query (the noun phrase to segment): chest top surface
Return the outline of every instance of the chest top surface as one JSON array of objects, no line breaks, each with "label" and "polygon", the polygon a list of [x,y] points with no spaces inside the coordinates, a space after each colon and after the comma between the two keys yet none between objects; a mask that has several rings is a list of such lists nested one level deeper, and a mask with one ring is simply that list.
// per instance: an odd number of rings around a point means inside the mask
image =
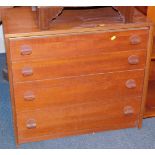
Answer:
[{"label": "chest top surface", "polygon": [[21,37],[30,36],[47,35],[51,35],[71,33],[76,33],[98,31],[106,31],[118,29],[131,28],[131,29],[139,27],[145,27],[151,24],[150,23],[143,14],[136,10],[134,12],[134,16],[133,23],[124,24],[121,17],[118,12],[110,7],[93,8],[85,9],[77,9],[73,10],[71,9],[67,9],[55,20],[51,22],[50,30],[42,31],[38,28],[36,16],[36,12],[32,11],[31,7],[17,7],[15,8],[10,8],[5,11],[5,15],[3,18],[3,24],[5,37]]}]

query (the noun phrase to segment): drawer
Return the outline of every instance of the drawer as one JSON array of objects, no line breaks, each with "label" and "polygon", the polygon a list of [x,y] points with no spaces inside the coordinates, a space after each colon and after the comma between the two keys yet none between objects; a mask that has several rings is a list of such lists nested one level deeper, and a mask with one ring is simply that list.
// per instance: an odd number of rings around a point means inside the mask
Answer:
[{"label": "drawer", "polygon": [[58,35],[60,36],[52,35],[54,36],[34,37],[16,38],[10,39],[10,45],[11,59],[12,61],[23,60],[27,60],[41,58],[50,58],[54,59],[67,57],[75,57],[83,55],[92,55],[105,52],[110,53],[110,52],[119,51],[134,50],[145,49],[147,48],[148,36],[148,29],[142,29],[140,30],[116,31],[114,32],[102,32],[86,34]]},{"label": "drawer", "polygon": [[133,71],[130,71],[114,73],[93,75],[68,78],[63,78],[55,80],[51,80],[37,81],[22,83],[14,83],[14,91],[15,103],[16,111],[26,111],[38,109],[44,109],[56,107],[67,107],[75,105],[79,105],[85,103],[89,104],[91,102],[101,102],[106,104],[106,100],[112,98],[114,99],[121,98],[140,97],[142,94],[144,74],[144,70],[137,70]]},{"label": "drawer", "polygon": [[86,103],[63,108],[50,108],[47,110],[39,110],[28,112],[19,113],[17,116],[18,138],[19,143],[38,140],[43,139],[61,137],[68,135],[86,133],[99,131],[117,129],[129,127],[136,127],[139,113],[140,109],[141,97],[135,98],[115,98],[115,100],[110,99],[106,100],[107,104],[101,101],[97,102],[92,102],[86,105]]},{"label": "drawer", "polygon": [[149,80],[154,80],[155,82],[155,60],[152,60],[151,62],[150,69],[150,73]]},{"label": "drawer", "polygon": [[136,51],[116,52],[112,52],[108,54],[103,54],[91,56],[85,56],[68,59],[51,60],[51,59],[46,60],[34,61],[20,62],[12,63],[12,67],[13,77],[14,82],[19,82],[37,80],[51,79],[63,77],[78,76],[90,74],[103,73],[109,72],[120,71],[138,69],[142,69],[145,67],[146,55],[146,50],[138,50]]}]

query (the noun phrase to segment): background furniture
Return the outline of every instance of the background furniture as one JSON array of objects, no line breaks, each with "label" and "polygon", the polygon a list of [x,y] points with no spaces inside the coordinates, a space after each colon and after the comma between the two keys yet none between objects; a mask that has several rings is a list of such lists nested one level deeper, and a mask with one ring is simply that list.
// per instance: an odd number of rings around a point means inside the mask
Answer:
[{"label": "background furniture", "polygon": [[[154,38],[154,42],[152,47],[153,49],[151,57],[150,75],[149,80],[148,94],[145,112],[144,117],[144,118],[151,117],[155,116],[155,37]],[[155,25],[155,7],[153,6],[149,6],[147,9],[147,14],[148,18],[150,18],[153,22]],[[153,34],[155,35],[155,33]]]},{"label": "background furniture", "polygon": [[[42,30],[48,30],[50,28],[50,24],[51,24],[54,19],[55,21],[57,17],[61,14],[62,14],[63,10],[67,7],[36,7],[37,15],[37,19],[39,28]],[[118,6],[116,7],[112,7],[114,8],[119,12],[123,19],[123,21],[124,23],[128,23],[133,22],[134,7],[125,6],[121,7],[123,6]],[[81,9],[88,9],[88,7],[81,7]],[[77,7],[69,7],[73,9],[77,9]]]}]

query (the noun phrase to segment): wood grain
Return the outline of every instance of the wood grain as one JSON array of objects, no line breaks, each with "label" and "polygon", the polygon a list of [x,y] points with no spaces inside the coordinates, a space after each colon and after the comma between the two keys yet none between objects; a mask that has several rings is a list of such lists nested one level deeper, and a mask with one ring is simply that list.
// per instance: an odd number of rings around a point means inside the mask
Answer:
[{"label": "wood grain", "polygon": [[47,6],[49,7],[45,6],[47,7],[37,7],[37,19],[36,19],[38,23],[39,28],[42,30],[46,30],[50,28],[50,22],[54,19],[62,12],[63,8],[64,7],[51,7]]},{"label": "wood grain", "polygon": [[[48,110],[41,110],[29,112],[22,113],[18,114],[17,122],[19,138],[19,142],[21,143],[23,142],[37,140],[37,138],[42,137],[43,140],[45,136],[61,137],[67,134],[68,134],[84,132],[86,130],[90,130],[91,132],[95,132],[97,128],[101,128],[103,132],[103,130],[107,130],[115,128],[118,128],[118,125],[124,127],[124,126],[133,127],[137,125],[136,123],[138,116],[139,110],[139,105],[142,99],[138,98],[125,98],[119,99],[119,98],[114,101],[113,103],[113,99],[109,99],[108,104],[103,104],[105,103],[101,101],[93,103],[93,101],[88,104],[83,104],[62,108],[52,108]],[[36,122],[36,128],[32,129],[28,129],[26,128],[26,124],[28,119],[34,119]],[[124,115],[123,111],[124,107],[129,105],[132,106],[133,110],[134,108],[134,113],[130,115]]]},{"label": "wood grain", "polygon": [[[145,65],[146,54],[146,50],[136,50],[134,51],[114,52],[112,52],[96,55],[83,56],[64,59],[58,59],[54,60],[50,59],[37,61],[31,61],[12,63],[13,77],[14,82],[19,82],[36,80],[51,79],[63,77],[73,76],[77,76],[90,74],[103,73],[109,72],[120,71],[138,69],[143,69]],[[130,64],[129,60],[128,60],[130,56],[134,56],[133,55],[138,57],[139,63],[134,65]],[[24,70],[31,71],[30,75],[26,76],[22,75],[24,74]]]},{"label": "wood grain", "polygon": [[[36,19],[36,13],[31,11],[31,7],[19,7],[17,8],[11,9],[7,9],[5,13],[5,17],[3,17],[3,23],[5,32],[5,36],[10,38],[11,37],[36,36],[47,35],[51,34],[56,35],[60,34],[79,33],[94,32],[104,30],[104,31],[129,28],[131,28],[129,29],[149,27],[150,23],[143,14],[139,12],[136,9],[134,12],[133,23],[128,24],[124,24],[122,20],[120,20],[120,18],[119,14],[110,7],[107,7],[103,9],[95,10],[97,11],[91,10],[83,11],[79,10],[75,11],[69,10],[63,11],[63,15],[59,16],[62,18],[57,19],[55,23],[53,21],[52,23],[52,27],[48,30],[50,31],[43,31],[39,30]],[[23,12],[20,15],[19,12]],[[107,16],[107,12],[109,15],[111,16]],[[100,20],[95,20],[98,19]]]},{"label": "wood grain", "polygon": [[13,82],[12,72],[11,65],[11,57],[9,45],[9,39],[5,38],[4,37],[5,41],[5,46],[7,53],[6,51],[6,56],[8,71],[9,82],[10,94],[11,101],[12,115],[13,124],[15,137],[17,138],[15,138],[15,142],[16,144],[20,143],[18,141],[17,125],[16,112],[16,111],[14,99],[14,95]]},{"label": "wood grain", "polygon": [[155,115],[155,94],[154,96],[155,90],[155,61],[151,61],[150,71],[149,80],[148,86],[147,99],[145,109],[144,117],[146,118],[150,117],[154,117]]},{"label": "wood grain", "polygon": [[[11,57],[12,61],[23,60],[27,60],[41,58],[57,58],[72,57],[84,55],[91,55],[106,52],[108,53],[117,51],[134,50],[145,49],[147,48],[148,32],[146,29],[144,30],[137,30],[121,31],[109,32],[105,32],[86,34],[73,35],[65,36],[49,37],[47,36],[39,37],[11,39],[10,41],[10,45]],[[32,47],[32,53],[28,55],[21,55],[22,46],[24,46],[25,45],[30,46],[31,49]],[[140,42],[136,44],[132,44],[132,36],[137,36],[140,40]],[[114,41],[111,37],[115,37]]]},{"label": "wood grain", "polygon": [[[62,6],[56,7],[45,6],[43,7],[37,7],[37,20],[39,24],[39,28],[42,30],[46,30],[50,29],[50,21],[51,23],[54,19],[56,22],[59,14],[61,16],[63,13],[62,9],[63,10],[64,10],[68,7],[60,7]],[[122,6],[118,7],[114,7],[120,14],[122,18],[123,16],[123,21],[125,21],[127,23],[133,22],[134,8],[135,7],[129,6]],[[68,9],[72,10],[73,12],[79,9],[79,10],[84,11],[81,9],[85,9],[85,11],[89,11],[87,10],[91,9],[95,7],[88,7],[84,6],[86,7],[69,7]],[[95,8],[97,9],[93,11],[95,11],[100,7],[96,7]],[[108,16],[109,16],[108,12],[107,15]],[[103,8],[106,9],[106,7]]]},{"label": "wood grain", "polygon": [[151,61],[150,67],[150,71],[149,80],[155,80],[155,61]]},{"label": "wood grain", "polygon": [[150,108],[155,109],[155,94],[154,96],[155,90],[155,80],[152,81],[152,80],[149,81],[148,92],[146,106],[147,109],[152,109]]},{"label": "wood grain", "polygon": [[155,89],[154,84],[155,76],[154,78],[155,74],[155,67],[154,63],[155,65],[154,59],[155,61],[155,38],[154,34],[155,34],[154,28],[155,20],[154,16],[155,14],[155,6],[148,6],[147,12],[147,16],[151,21],[152,19],[153,25],[153,27],[151,31],[152,31],[153,38],[151,48],[150,47],[151,53],[150,63],[149,78],[148,89],[147,96],[146,105],[145,107],[144,118],[153,117],[155,116],[154,101],[154,97]]},{"label": "wood grain", "polygon": [[122,6],[116,6],[118,7],[114,7],[120,12],[120,15],[124,17],[124,22],[127,23],[132,23],[133,21],[134,11],[134,7],[132,6],[124,6],[126,7]]},{"label": "wood grain", "polygon": [[154,26],[150,25],[149,37],[148,44],[147,52],[146,65],[145,69],[144,84],[143,91],[142,95],[143,93],[142,100],[141,109],[139,117],[138,127],[141,128],[142,126],[142,120],[144,116],[145,107],[147,100],[148,83],[149,79],[149,73],[150,69],[151,57],[152,50],[153,40],[153,27]]},{"label": "wood grain", "polygon": [[[141,13],[134,11],[133,24],[123,24],[122,20],[118,17],[116,12],[108,7],[103,11],[101,8],[94,11],[77,11],[73,12],[69,10],[62,12],[64,13],[56,22],[52,22],[52,28],[48,31],[40,31],[37,26],[34,12],[28,7],[20,7],[22,8],[8,9],[3,19],[4,29],[4,34],[7,50],[7,60],[9,71],[9,76],[13,115],[16,143],[30,142],[40,140],[78,134],[117,129],[140,126],[142,122],[144,111],[149,73],[149,67],[152,39],[152,27],[145,17]],[[32,77],[21,77],[21,69],[24,67],[35,67]],[[128,65],[128,57],[132,55],[138,55],[140,59],[136,65]],[[21,47],[25,46],[26,51],[21,53]],[[104,17],[108,12],[110,16]],[[24,74],[28,74],[27,70]],[[24,98],[26,93],[26,101]]]},{"label": "wood grain", "polygon": [[134,6],[145,15],[147,15],[148,7],[149,6]]},{"label": "wood grain", "polygon": [[[104,103],[105,100],[109,104],[106,100],[113,98],[114,100],[119,97],[120,98],[129,98],[135,96],[140,96],[143,88],[143,84],[144,70],[137,70],[133,71],[120,72],[116,73],[88,75],[79,77],[80,76],[69,78],[62,78],[57,80],[53,80],[35,81],[24,83],[18,83],[14,84],[15,98],[16,109],[18,112],[31,110],[48,108],[57,107],[61,106],[66,107],[74,105],[79,105],[83,103],[88,103],[92,101],[96,102],[101,101]],[[126,81],[130,79],[134,79],[136,83],[136,88],[130,89],[126,87]],[[25,93],[30,91],[34,94],[35,98],[34,100],[30,101],[25,100],[24,97]]]}]

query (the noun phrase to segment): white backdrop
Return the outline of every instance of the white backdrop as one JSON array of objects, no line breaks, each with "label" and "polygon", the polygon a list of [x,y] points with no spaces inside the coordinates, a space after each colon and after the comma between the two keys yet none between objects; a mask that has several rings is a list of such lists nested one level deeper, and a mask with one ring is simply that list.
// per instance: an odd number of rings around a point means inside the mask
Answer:
[{"label": "white backdrop", "polygon": [[4,41],[3,36],[2,26],[0,26],[0,53],[5,53]]}]

